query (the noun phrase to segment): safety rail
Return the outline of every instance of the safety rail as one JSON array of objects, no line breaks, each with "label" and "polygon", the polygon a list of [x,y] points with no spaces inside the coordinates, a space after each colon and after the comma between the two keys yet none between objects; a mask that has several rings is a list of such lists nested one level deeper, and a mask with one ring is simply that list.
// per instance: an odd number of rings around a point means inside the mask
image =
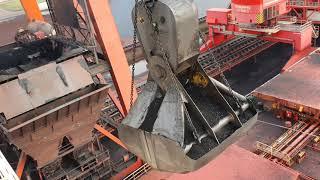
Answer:
[{"label": "safety rail", "polygon": [[308,6],[315,7],[319,7],[320,3],[320,1],[316,2],[310,2],[307,0],[288,0],[287,3],[288,6],[299,6],[304,7]]},{"label": "safety rail", "polygon": [[306,29],[310,27],[311,25],[312,27],[312,22],[310,21],[308,21],[302,24],[280,24],[280,29],[285,31],[296,32],[301,32]]},{"label": "safety rail", "polygon": [[[90,157],[82,161],[77,162],[80,164],[78,166],[70,170],[68,170],[60,169],[60,172],[57,174],[50,174],[48,178],[51,179],[57,180],[64,179],[68,180],[71,179],[76,179],[80,177],[86,173],[84,172],[87,172],[96,168],[97,166],[102,164],[110,160],[110,156],[109,151],[105,150],[107,151],[101,152],[98,154],[94,154]],[[110,161],[109,163],[109,167],[110,165]]]},{"label": "safety rail", "polygon": [[277,18],[278,23],[280,21],[281,22],[292,23],[296,23],[298,20],[299,19],[295,16],[281,16]]},{"label": "safety rail", "polygon": [[266,26],[251,24],[242,24],[238,26],[242,29],[258,30],[265,30],[269,29],[276,30],[274,29],[278,30],[276,29],[280,30],[280,26],[279,25],[271,26]]},{"label": "safety rail", "polygon": [[313,24],[313,38],[315,39],[319,38],[319,30],[320,32],[319,26],[314,26]]},{"label": "safety rail", "polygon": [[144,164],[139,168],[135,171],[133,172],[123,179],[124,180],[136,180],[143,176],[144,175],[152,169],[152,167],[148,164],[146,163]]},{"label": "safety rail", "polygon": [[281,152],[277,149],[271,146],[258,141],[257,143],[256,141],[256,149],[263,152],[271,155],[271,156],[275,157],[284,161],[288,164],[292,164],[293,160],[289,155]]}]

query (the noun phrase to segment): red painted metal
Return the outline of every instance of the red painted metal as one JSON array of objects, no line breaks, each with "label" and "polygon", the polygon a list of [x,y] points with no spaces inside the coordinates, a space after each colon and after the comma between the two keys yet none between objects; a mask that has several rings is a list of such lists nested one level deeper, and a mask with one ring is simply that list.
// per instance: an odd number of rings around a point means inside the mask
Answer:
[{"label": "red painted metal", "polygon": [[233,5],[234,4],[243,5],[261,5],[263,4],[263,0],[232,0]]},{"label": "red painted metal", "polygon": [[292,66],[298,62],[312,52],[316,50],[316,48],[312,47],[310,47],[308,48],[303,51],[296,52],[290,59],[282,69],[282,72],[285,72],[286,71]]},{"label": "red painted metal", "polygon": [[320,103],[319,105],[320,97],[317,95],[320,90],[320,70],[319,72],[320,64],[320,54],[315,52],[307,56],[287,70],[287,71],[277,76],[255,90],[253,93],[256,97],[269,103],[277,104],[278,106],[282,106],[299,113],[303,113],[303,114],[311,119],[319,121]]},{"label": "red painted metal", "polygon": [[294,180],[298,180],[300,175],[298,172],[292,170],[277,164],[275,164],[268,160],[261,157],[236,145],[233,145],[228,148],[220,155],[214,160],[204,167],[197,171],[186,174],[172,174],[164,173],[156,171],[152,171],[145,176],[140,179],[144,180],[155,179],[178,180],[210,179],[215,180],[221,180],[225,179],[229,180],[250,179],[263,179],[274,180],[283,179]]},{"label": "red painted metal", "polygon": [[121,142],[121,140],[117,138],[117,137],[112,134],[107,130],[100,126],[101,125],[96,124],[94,127],[94,128],[107,137],[117,144],[125,149],[127,149],[125,145]]},{"label": "red painted metal", "polygon": [[300,20],[309,20],[313,22],[315,24],[320,24],[320,0],[288,0],[287,6],[291,9]]},{"label": "red painted metal", "polygon": [[[117,91],[118,95],[124,114],[128,114],[130,108],[131,92],[131,82],[132,78],[128,63],[126,58],[118,31],[114,20],[109,2],[104,0],[88,0],[88,7],[89,11],[99,44],[105,56],[108,57],[111,68],[111,73],[115,87]],[[136,89],[134,88],[133,96],[133,100],[135,100],[137,96]]]},{"label": "red painted metal", "polygon": [[[218,43],[221,35],[225,36],[225,35],[229,36],[235,34],[240,34],[248,36],[252,36],[258,38],[274,42],[281,42],[286,43],[293,44],[295,50],[300,51],[311,47],[313,30],[312,26],[305,24],[301,29],[297,30],[282,30],[271,32],[265,32],[260,29],[246,29],[242,28],[237,24],[235,24],[229,21],[225,25],[225,16],[235,16],[240,17],[240,15],[235,15],[233,10],[232,13],[229,11],[224,11],[220,9],[209,9],[207,12],[207,17],[209,29],[209,38],[212,42],[216,37]],[[223,15],[222,21],[215,20],[215,17],[209,17],[218,15],[222,17],[222,13]],[[247,13],[242,13],[243,16],[247,16]],[[224,14],[228,12],[228,15]],[[272,28],[269,29],[272,30]]]},{"label": "red painted metal", "polygon": [[[271,19],[279,15],[282,15],[288,13],[288,8],[287,10],[286,4],[287,0],[255,0],[251,1],[243,0],[232,0],[232,5],[231,3],[232,11],[232,15],[233,19],[237,21],[238,23],[261,24],[267,20]],[[267,16],[263,16],[267,14],[269,15]]]},{"label": "red painted metal", "polygon": [[114,92],[111,88],[109,88],[108,93],[109,96],[111,100],[117,108],[121,114],[123,118],[124,117],[125,117],[124,111],[122,106],[121,105],[121,104],[118,98]]},{"label": "red painted metal", "polygon": [[206,21],[209,26],[208,41],[207,39],[206,45],[202,45],[200,49],[200,52],[203,53],[210,49],[220,45],[221,44],[234,38],[236,36],[232,35],[227,35],[219,33],[214,33],[214,29],[209,27],[211,26],[209,25],[226,25],[230,22],[231,18],[230,16],[231,14],[231,9],[216,8],[212,8],[208,10],[207,11]]},{"label": "red painted metal", "polygon": [[119,180],[124,178],[136,170],[143,165],[143,161],[141,159],[137,159],[137,161],[133,164],[127,168],[123,170],[119,173],[111,178],[111,180]]},{"label": "red painted metal", "polygon": [[207,13],[206,22],[209,24],[222,24],[226,25],[231,19],[230,15],[231,13],[231,9],[219,8],[212,8],[208,10],[207,9]]}]

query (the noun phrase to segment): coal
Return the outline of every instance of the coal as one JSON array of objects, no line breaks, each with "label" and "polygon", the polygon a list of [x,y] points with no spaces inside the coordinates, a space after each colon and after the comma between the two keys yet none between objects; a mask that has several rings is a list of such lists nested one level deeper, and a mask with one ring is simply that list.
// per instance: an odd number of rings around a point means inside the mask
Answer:
[{"label": "coal", "polygon": [[233,69],[224,73],[231,86],[233,90],[241,94],[248,94],[258,87],[260,86],[281,72],[281,70],[290,58],[292,55],[293,50],[291,45],[287,44],[278,43],[267,50],[260,53],[255,57],[252,58],[245,61],[239,65],[232,68]]},{"label": "coal", "polygon": [[195,144],[187,154],[187,156],[191,158],[192,159],[196,160],[203,156],[207,153],[213,149],[218,146],[218,144],[213,138],[208,136],[209,137],[204,138],[201,143],[199,143]]},{"label": "coal", "polygon": [[210,125],[212,127],[218,123],[220,119],[221,119],[227,116],[229,114],[228,113],[218,102],[213,100],[213,98],[204,93],[204,89],[191,85],[189,85],[186,89],[190,96],[206,119]]}]

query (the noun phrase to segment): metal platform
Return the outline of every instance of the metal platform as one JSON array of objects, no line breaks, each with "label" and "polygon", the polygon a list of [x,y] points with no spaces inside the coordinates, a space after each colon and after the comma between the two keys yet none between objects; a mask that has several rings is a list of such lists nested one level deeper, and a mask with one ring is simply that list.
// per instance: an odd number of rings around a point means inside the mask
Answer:
[{"label": "metal platform", "polygon": [[320,108],[320,103],[319,105],[320,98],[318,94],[320,90],[320,58],[319,49],[302,58],[302,59],[290,68],[289,67],[288,71],[278,75],[260,87],[256,89],[253,93],[255,96],[264,101],[268,102],[267,104],[277,108],[282,106],[295,111],[306,114],[310,115],[309,119],[310,118],[315,119],[319,116]]}]

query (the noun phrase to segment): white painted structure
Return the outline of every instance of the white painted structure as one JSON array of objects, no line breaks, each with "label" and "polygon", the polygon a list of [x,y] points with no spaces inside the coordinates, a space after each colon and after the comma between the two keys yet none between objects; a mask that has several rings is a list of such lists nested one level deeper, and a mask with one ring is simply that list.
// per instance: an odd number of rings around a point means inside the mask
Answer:
[{"label": "white painted structure", "polygon": [[10,165],[0,150],[0,180],[19,180],[19,179],[15,172]]}]

